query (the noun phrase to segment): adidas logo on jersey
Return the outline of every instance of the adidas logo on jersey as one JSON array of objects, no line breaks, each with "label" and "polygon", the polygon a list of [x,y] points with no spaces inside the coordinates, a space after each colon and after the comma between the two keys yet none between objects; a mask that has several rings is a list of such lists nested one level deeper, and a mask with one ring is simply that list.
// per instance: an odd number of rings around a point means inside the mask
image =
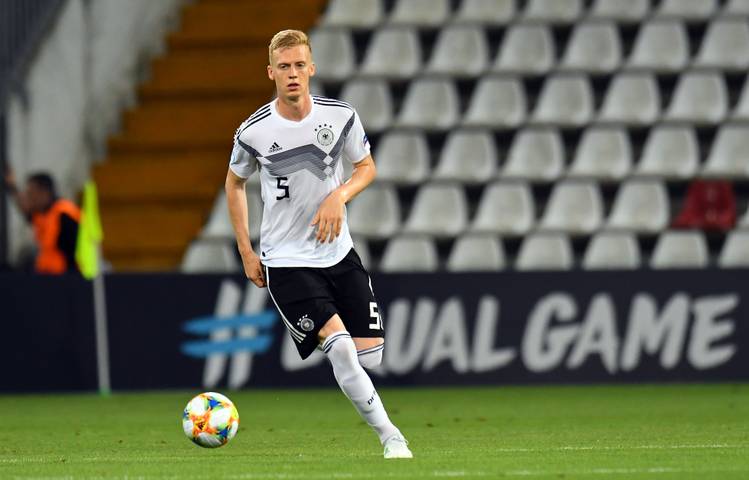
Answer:
[{"label": "adidas logo on jersey", "polygon": [[279,146],[276,141],[273,144],[268,151],[268,153],[274,153],[283,149],[283,147]]}]

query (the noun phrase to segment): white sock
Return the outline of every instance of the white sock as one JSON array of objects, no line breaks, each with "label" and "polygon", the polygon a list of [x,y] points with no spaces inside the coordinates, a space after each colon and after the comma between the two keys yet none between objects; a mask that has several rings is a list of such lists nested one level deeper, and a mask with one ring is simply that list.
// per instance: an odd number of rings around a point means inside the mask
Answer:
[{"label": "white sock", "polygon": [[393,435],[400,434],[399,430],[390,421],[380,398],[375,389],[371,380],[358,361],[356,347],[349,333],[344,331],[335,333],[327,338],[322,347],[332,365],[334,375],[342,391],[351,401],[361,416],[375,431],[379,437],[381,443]]}]

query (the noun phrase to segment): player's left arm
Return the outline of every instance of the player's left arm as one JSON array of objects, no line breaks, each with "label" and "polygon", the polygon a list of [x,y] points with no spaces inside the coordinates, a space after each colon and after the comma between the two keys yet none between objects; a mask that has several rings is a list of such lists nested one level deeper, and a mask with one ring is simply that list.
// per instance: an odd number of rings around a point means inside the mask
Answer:
[{"label": "player's left arm", "polygon": [[376,175],[376,169],[373,157],[369,154],[354,165],[354,169],[351,178],[328,195],[321,204],[313,219],[312,226],[317,225],[317,240],[322,243],[334,241],[340,234],[344,219],[344,205],[367,187],[374,179]]}]

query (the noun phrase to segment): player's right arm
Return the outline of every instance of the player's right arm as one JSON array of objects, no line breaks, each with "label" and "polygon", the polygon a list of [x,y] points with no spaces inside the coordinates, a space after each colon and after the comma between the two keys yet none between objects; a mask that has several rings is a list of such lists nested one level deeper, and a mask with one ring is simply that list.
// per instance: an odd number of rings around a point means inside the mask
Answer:
[{"label": "player's right arm", "polygon": [[246,179],[236,175],[229,167],[225,183],[225,188],[229,212],[244,270],[246,277],[252,281],[255,285],[261,288],[266,286],[263,270],[259,257],[252,248],[249,231],[248,209],[245,188]]}]

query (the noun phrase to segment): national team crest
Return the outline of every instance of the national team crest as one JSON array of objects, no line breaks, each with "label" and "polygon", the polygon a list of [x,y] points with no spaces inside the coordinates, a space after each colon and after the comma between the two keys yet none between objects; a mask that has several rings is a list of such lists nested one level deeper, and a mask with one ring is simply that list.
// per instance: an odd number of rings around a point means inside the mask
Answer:
[{"label": "national team crest", "polygon": [[333,143],[335,139],[335,135],[331,129],[332,125],[324,124],[318,126],[315,130],[317,133],[317,140],[319,144],[323,146],[327,146]]}]

